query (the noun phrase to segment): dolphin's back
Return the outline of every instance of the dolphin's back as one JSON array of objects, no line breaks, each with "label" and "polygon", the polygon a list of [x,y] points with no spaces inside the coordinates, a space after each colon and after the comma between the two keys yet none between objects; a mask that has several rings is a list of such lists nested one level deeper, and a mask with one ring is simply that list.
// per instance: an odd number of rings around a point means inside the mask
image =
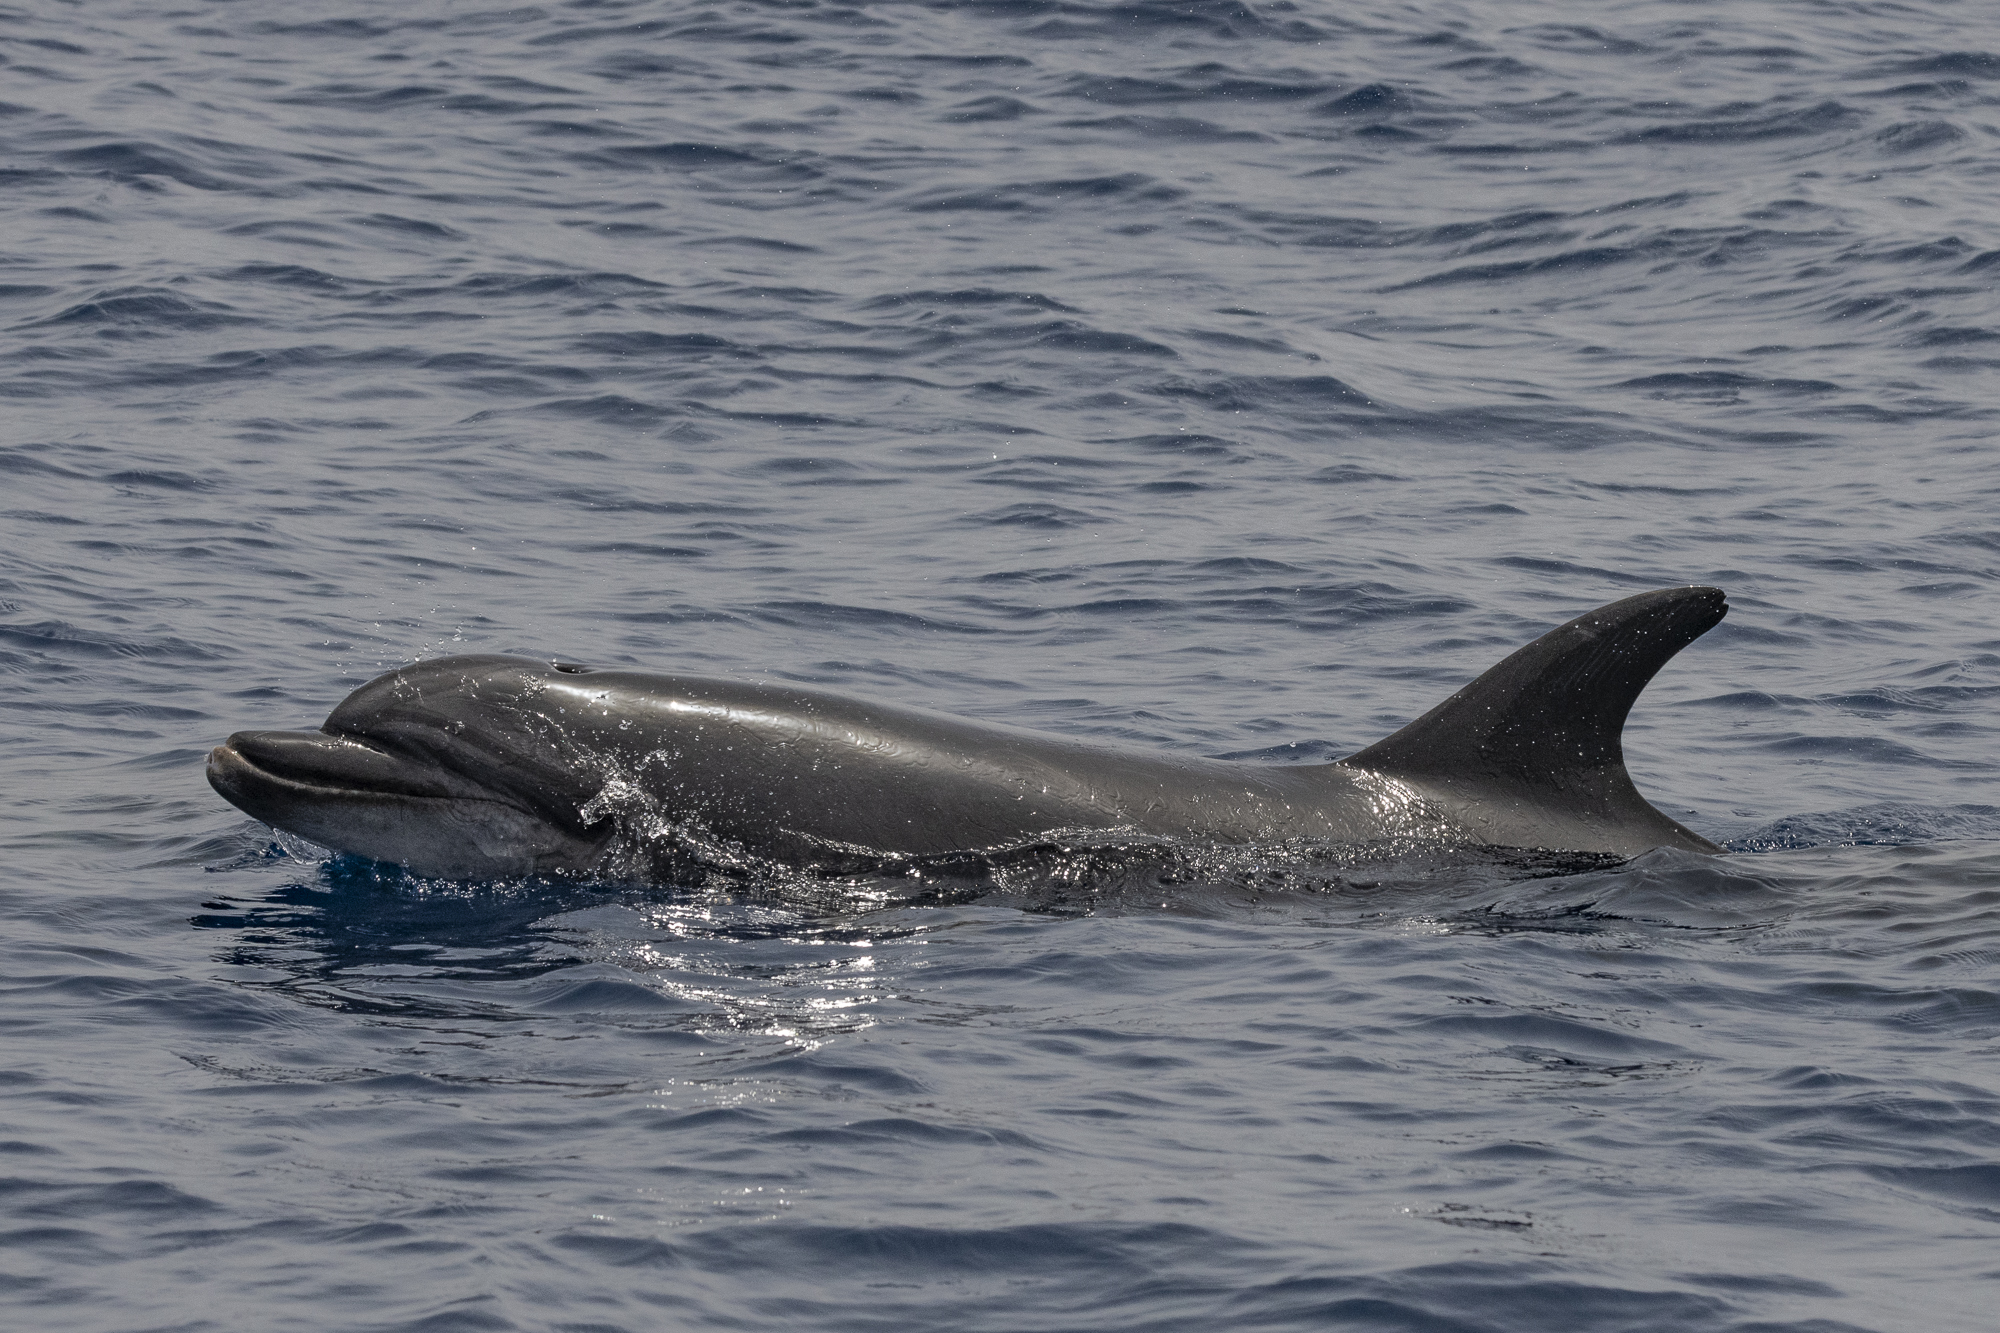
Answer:
[{"label": "dolphin's back", "polygon": [[[571,699],[561,731],[572,751],[595,756],[650,808],[689,820],[729,841],[804,865],[847,854],[926,855],[987,850],[1018,844],[1058,831],[1126,831],[1225,842],[1305,836],[1345,841],[1386,836],[1368,775],[1330,765],[1247,765],[1089,741],[786,685],[613,670],[553,679],[536,703],[544,712]],[[491,658],[480,669],[504,676],[540,666],[524,659]]]},{"label": "dolphin's back", "polygon": [[1579,617],[1534,641],[1394,735],[1334,765],[1260,765],[1151,753],[798,688],[637,672],[590,673],[576,688],[606,700],[605,729],[589,747],[601,753],[624,747],[663,808],[682,809],[727,838],[807,862],[832,849],[918,855],[1005,846],[1055,830],[1115,829],[1225,843],[1302,837],[1352,843],[1396,839],[1632,856],[1657,846],[1718,850],[1646,802],[1625,770],[1620,733],[1634,700],[1667,660],[1722,618],[1727,608],[1718,589],[1680,588],[1634,596]]}]

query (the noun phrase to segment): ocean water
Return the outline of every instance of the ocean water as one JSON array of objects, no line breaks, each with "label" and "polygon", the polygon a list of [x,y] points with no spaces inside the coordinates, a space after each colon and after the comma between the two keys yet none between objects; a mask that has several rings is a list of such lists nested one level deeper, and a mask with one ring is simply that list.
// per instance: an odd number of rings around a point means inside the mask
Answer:
[{"label": "ocean water", "polygon": [[[2000,376],[2000,11],[1950,0],[1579,4],[1218,0],[457,4],[39,3],[0,8],[0,514],[6,799],[0,834],[0,1300],[8,1327],[48,1330],[1035,1330],[1811,1331],[1990,1328],[2000,1270]],[[1626,734],[1632,772],[1659,806],[1732,850],[1538,878],[1473,864],[1303,875],[1275,848],[1202,859],[1195,875],[1089,860],[1030,868],[997,892],[919,901],[841,887],[417,882],[272,835],[208,791],[202,756],[233,729],[307,726],[378,671],[446,651],[505,651],[810,685],[1168,752],[1325,761],[1384,736],[1547,627],[1634,590],[1717,583],[1734,610],[1648,689]]]}]

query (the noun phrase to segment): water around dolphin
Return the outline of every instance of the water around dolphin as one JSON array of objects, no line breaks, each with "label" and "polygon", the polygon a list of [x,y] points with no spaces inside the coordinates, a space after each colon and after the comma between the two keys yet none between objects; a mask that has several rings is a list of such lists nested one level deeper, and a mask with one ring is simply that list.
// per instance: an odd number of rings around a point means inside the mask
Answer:
[{"label": "water around dolphin", "polygon": [[1339,762],[1311,765],[1252,764],[1143,752],[785,686],[585,667],[513,656],[463,655],[420,662],[377,678],[340,703],[318,732],[241,731],[210,753],[207,776],[216,791],[255,817],[328,846],[439,878],[485,879],[524,874],[644,873],[650,861],[715,847],[806,870],[1014,848],[1057,834],[1119,834],[1229,843],[1306,839],[1341,844],[1399,841],[1432,849],[1494,847],[1630,856],[1659,846],[1721,850],[1652,807],[1636,790],[1622,762],[1621,729],[1640,690],[1675,653],[1721,620],[1728,609],[1719,589],[1692,586],[1640,594],[1606,605],[1548,632],[1397,733]]}]

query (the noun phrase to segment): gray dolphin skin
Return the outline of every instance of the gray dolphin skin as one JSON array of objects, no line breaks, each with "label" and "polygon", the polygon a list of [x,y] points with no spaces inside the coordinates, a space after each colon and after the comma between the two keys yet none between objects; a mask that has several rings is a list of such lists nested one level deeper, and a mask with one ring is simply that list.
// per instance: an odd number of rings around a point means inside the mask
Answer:
[{"label": "gray dolphin skin", "polygon": [[1532,849],[1629,857],[1656,847],[1721,850],[1646,803],[1626,773],[1620,735],[1633,700],[1665,662],[1727,614],[1720,589],[1685,586],[1618,600],[1547,632],[1390,737],[1331,765],[1252,764],[1147,752],[785,686],[580,666],[514,656],[466,655],[423,661],[384,675],[353,692],[315,732],[241,731],[210,753],[207,773],[214,790],[257,819],[346,853],[400,865],[415,876],[479,880],[538,874],[601,875],[638,840],[676,838],[800,869],[1001,850],[1084,833],[1232,844],[1308,839],[1355,845],[1411,838],[1428,847]]}]

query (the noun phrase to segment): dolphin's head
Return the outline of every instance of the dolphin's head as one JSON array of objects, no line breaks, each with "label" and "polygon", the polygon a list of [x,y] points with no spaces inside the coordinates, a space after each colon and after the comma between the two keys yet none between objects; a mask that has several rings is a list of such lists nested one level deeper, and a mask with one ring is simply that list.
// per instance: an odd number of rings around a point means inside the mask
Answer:
[{"label": "dolphin's head", "polygon": [[210,753],[206,774],[217,792],[254,817],[340,851],[401,865],[416,875],[469,879],[587,870],[595,864],[612,834],[611,821],[583,811],[605,780],[574,740],[588,706],[585,668],[518,657],[470,655],[424,661],[372,680],[341,702],[317,732],[250,731],[237,733]]}]

